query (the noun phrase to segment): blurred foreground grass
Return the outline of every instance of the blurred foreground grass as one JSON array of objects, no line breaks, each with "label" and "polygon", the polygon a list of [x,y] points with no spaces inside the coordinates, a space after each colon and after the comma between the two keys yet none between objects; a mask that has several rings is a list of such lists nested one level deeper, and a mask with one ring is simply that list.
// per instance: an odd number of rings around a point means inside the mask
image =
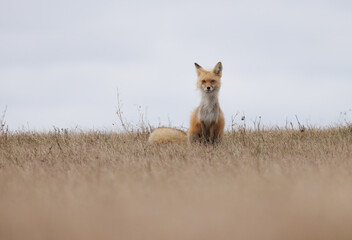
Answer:
[{"label": "blurred foreground grass", "polygon": [[297,130],[276,128],[264,130],[239,129],[226,133],[222,143],[215,147],[166,145],[152,146],[147,145],[147,133],[129,132],[120,134],[109,132],[78,132],[58,129],[48,133],[24,132],[0,134],[0,239],[37,239],[231,239],[352,239],[352,129],[349,125],[324,129],[312,128]]}]

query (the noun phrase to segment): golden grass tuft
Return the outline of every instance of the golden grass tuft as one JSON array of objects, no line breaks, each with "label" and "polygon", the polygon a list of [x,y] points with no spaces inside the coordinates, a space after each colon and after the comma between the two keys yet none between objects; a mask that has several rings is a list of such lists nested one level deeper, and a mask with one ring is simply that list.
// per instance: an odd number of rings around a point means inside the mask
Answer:
[{"label": "golden grass tuft", "polygon": [[24,132],[0,134],[0,239],[37,239],[79,239],[230,239],[352,239],[352,127],[342,126],[324,129],[310,128],[304,130],[280,129],[254,130],[240,129],[226,133],[222,143],[214,147],[147,144],[148,134],[133,132],[119,134],[110,132],[81,132],[56,130],[48,133]]}]

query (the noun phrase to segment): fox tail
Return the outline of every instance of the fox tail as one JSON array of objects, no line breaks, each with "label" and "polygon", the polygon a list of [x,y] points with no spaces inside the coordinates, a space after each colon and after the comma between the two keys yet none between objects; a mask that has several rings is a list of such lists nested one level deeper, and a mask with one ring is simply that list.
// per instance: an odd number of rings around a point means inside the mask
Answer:
[{"label": "fox tail", "polygon": [[161,127],[163,128],[158,128],[153,131],[152,132],[149,137],[148,142],[150,144],[169,143],[174,143],[182,145],[188,143],[188,140],[187,133],[181,130],[176,129],[172,128],[167,128]]}]

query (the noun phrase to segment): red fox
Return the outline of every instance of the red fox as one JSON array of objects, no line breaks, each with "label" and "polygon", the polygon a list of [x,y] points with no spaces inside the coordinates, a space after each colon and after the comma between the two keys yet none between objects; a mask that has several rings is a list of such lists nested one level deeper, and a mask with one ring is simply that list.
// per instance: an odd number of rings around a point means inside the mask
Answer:
[{"label": "red fox", "polygon": [[197,70],[198,78],[197,83],[197,87],[201,92],[201,96],[202,96],[200,105],[194,110],[191,116],[190,122],[190,126],[188,132],[189,142],[200,142],[205,144],[210,143],[216,143],[220,140],[223,135],[225,122],[223,113],[219,105],[218,97],[218,93],[220,89],[221,85],[222,67],[222,63],[218,62],[214,68],[210,71],[204,70],[201,66],[196,63],[195,64]]},{"label": "red fox", "polygon": [[219,105],[218,97],[218,93],[221,86],[222,67],[222,63],[218,62],[212,70],[208,71],[204,69],[195,62],[198,78],[197,83],[197,87],[201,92],[201,104],[191,113],[190,125],[187,136],[185,132],[176,129],[168,128],[159,128],[154,130],[151,134],[148,141],[150,143],[159,143],[172,142],[182,144],[189,142],[190,143],[202,143],[206,145],[208,143],[218,143],[223,135],[225,122],[223,113]]}]

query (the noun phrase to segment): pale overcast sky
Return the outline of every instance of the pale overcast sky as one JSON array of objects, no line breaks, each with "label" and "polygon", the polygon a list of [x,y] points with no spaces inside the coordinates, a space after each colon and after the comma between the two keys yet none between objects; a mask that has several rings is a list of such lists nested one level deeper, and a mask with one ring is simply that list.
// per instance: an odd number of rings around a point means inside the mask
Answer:
[{"label": "pale overcast sky", "polygon": [[245,115],[249,126],[258,116],[265,125],[284,125],[288,121],[295,121],[295,114],[303,124],[327,126],[346,120],[352,121],[352,2],[345,0],[315,1],[280,1],[270,0],[228,1],[224,0],[212,1],[171,1],[151,0],[147,1],[73,0],[50,1],[44,0],[0,0],[0,112],[7,107],[6,121],[10,129],[51,130],[53,126],[61,128],[100,129],[115,129],[118,122],[115,112],[117,104],[116,97],[118,88],[125,120],[138,124],[140,110],[153,126],[163,125],[182,126],[187,128],[191,111],[199,104],[200,96],[195,87],[196,76],[194,61],[206,68],[211,68],[220,60],[224,66],[220,102],[225,114],[227,128],[231,123],[231,116],[237,115],[236,122],[240,122],[240,116]]}]

